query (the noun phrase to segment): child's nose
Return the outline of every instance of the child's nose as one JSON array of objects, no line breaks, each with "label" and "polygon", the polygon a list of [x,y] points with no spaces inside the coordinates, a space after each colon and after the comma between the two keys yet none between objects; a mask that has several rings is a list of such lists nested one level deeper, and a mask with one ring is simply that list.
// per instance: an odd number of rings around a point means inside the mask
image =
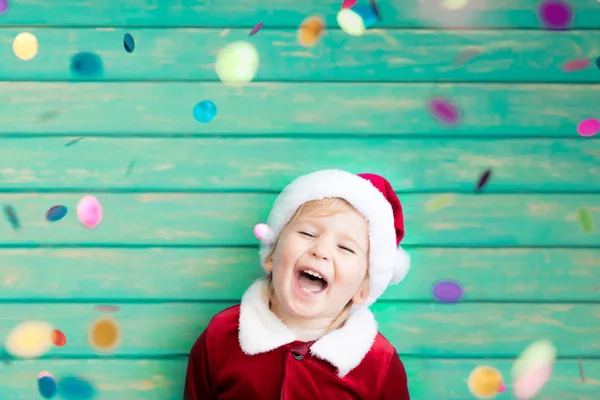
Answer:
[{"label": "child's nose", "polygon": [[329,252],[327,250],[325,246],[321,245],[318,245],[314,246],[311,252],[314,257],[328,261],[330,258]]}]

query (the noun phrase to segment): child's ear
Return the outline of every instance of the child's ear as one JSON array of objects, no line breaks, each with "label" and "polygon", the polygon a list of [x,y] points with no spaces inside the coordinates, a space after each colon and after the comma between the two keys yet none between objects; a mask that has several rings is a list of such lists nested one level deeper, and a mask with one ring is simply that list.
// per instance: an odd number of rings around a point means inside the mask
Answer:
[{"label": "child's ear", "polygon": [[353,296],[352,301],[355,304],[362,305],[362,304],[366,303],[367,300],[369,295],[369,289],[368,280],[364,280],[359,289],[355,295]]},{"label": "child's ear", "polygon": [[273,256],[271,255],[270,257],[266,259],[263,266],[263,270],[267,273],[271,273],[273,268]]}]

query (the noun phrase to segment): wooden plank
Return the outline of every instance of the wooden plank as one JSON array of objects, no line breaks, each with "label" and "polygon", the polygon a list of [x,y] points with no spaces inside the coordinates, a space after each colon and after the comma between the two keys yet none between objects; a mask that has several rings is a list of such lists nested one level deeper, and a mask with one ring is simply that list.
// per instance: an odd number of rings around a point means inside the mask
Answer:
[{"label": "wooden plank", "polygon": [[[102,134],[166,134],[170,135],[191,134],[264,135],[287,134],[363,136],[367,134],[400,135],[423,137],[435,135],[462,136],[499,135],[503,137],[534,136],[554,136],[577,137],[576,128],[580,121],[595,115],[600,85],[583,84],[579,85],[456,84],[294,83],[255,83],[239,90],[216,83],[155,82],[151,83],[96,82],[92,83],[0,82],[0,134],[42,134],[63,135],[70,133],[78,135]],[[448,97],[462,111],[461,123],[456,126],[442,125],[429,114],[428,103],[435,96]],[[207,98],[218,107],[218,115],[211,123],[203,124],[194,120],[192,113],[194,105]]]},{"label": "wooden plank", "polygon": [[[565,357],[600,357],[600,304],[446,304],[435,303],[431,304],[384,302],[373,306],[380,330],[397,348],[399,353],[410,355],[422,355],[444,357],[516,357],[529,342],[543,338],[550,340],[556,345],[558,353]],[[169,355],[186,353],[215,313],[233,304],[228,302],[203,302],[199,303],[111,303],[120,307],[119,311],[111,314],[121,326],[121,345],[109,353],[120,356],[143,355]],[[40,320],[48,322],[67,335],[68,346],[51,348],[47,355],[82,356],[88,357],[98,353],[88,342],[88,332],[93,322],[104,313],[95,310],[95,303],[83,304],[36,303],[32,304],[7,303],[2,305],[3,314],[0,323],[0,337],[5,337],[11,329],[26,320]]]},{"label": "wooden plank", "polygon": [[379,138],[337,139],[312,138],[304,139],[215,139],[88,138],[75,143],[76,137],[47,137],[43,138],[0,138],[0,171],[3,178],[2,190],[59,188],[73,190],[127,188],[150,190],[206,190],[279,191],[297,176],[320,169],[342,167],[351,171],[375,171],[387,177],[399,192],[428,191],[473,192],[480,175],[488,168],[493,169],[493,176],[485,192],[585,192],[600,191],[600,141],[533,139],[506,140],[424,139],[387,139]]},{"label": "wooden plank", "polygon": [[[412,81],[497,82],[600,82],[593,61],[600,52],[600,31],[571,31],[558,35],[551,31],[502,30],[498,31],[375,29],[359,38],[349,36],[340,30],[331,30],[324,36],[320,45],[307,49],[298,45],[296,29],[270,29],[266,27],[250,39],[260,53],[261,63],[255,81],[369,81],[408,82]],[[0,80],[90,80],[71,73],[68,60],[77,52],[93,50],[103,58],[104,74],[94,80],[142,81],[153,80],[182,80],[219,81],[213,67],[217,52],[229,43],[238,40],[248,40],[248,28],[232,29],[127,29],[135,39],[136,47],[132,54],[127,54],[123,48],[123,29],[55,28],[40,27],[27,29],[42,41],[39,54],[32,60],[25,63],[8,51],[0,53],[2,66]],[[587,57],[591,62],[589,68],[574,72],[563,72],[562,67],[564,62]],[[1,28],[0,42],[8,47],[23,28]],[[481,53],[469,61],[455,61],[472,48]],[[191,51],[199,43],[203,43],[203,51]],[[559,54],[548,52],[549,48],[561,49]]]},{"label": "wooden plank", "polygon": [[[251,193],[98,193],[97,197],[104,207],[103,223],[96,230],[88,230],[77,222],[75,210],[79,199],[85,194],[67,193],[42,194],[32,193],[0,194],[0,204],[12,205],[23,227],[19,230],[5,229],[0,230],[0,241],[5,245],[75,244],[100,245],[111,244],[145,246],[183,245],[192,246],[237,246],[258,244],[251,229],[255,224],[266,220],[276,195]],[[401,194],[407,233],[402,245],[439,246],[529,247],[534,246],[597,246],[600,241],[600,229],[589,233],[579,228],[577,217],[580,208],[588,209],[595,222],[600,220],[600,195],[455,195],[453,202],[440,209],[439,195],[423,194]],[[58,223],[46,222],[45,214],[49,208],[58,204],[64,204],[71,212]]]},{"label": "wooden plank", "polygon": [[[187,356],[174,359],[113,360],[109,359],[95,360],[70,360],[58,359],[15,361],[9,365],[0,364],[0,370],[5,380],[0,391],[2,399],[11,400],[36,399],[37,390],[36,377],[41,370],[52,372],[57,380],[67,376],[79,376],[89,379],[97,390],[95,398],[99,400],[118,399],[154,399],[159,400],[180,398],[182,394],[187,362]],[[510,370],[514,360],[474,359],[459,360],[453,359],[426,359],[403,357],[403,362],[407,371],[411,399],[418,400],[443,399],[452,400],[464,400],[472,397],[468,390],[467,383],[468,376],[473,369],[481,365],[490,365],[500,370],[506,382],[507,390],[505,396],[510,396],[512,391]],[[538,398],[546,400],[596,400],[600,384],[600,362],[593,360],[582,360],[586,378],[585,383],[580,380],[578,360],[560,360],[555,363],[551,379],[540,393]]]},{"label": "wooden plank", "polygon": [[[292,27],[297,26],[307,15],[316,14],[325,18],[328,26],[337,27],[336,14],[340,7],[340,0],[308,0],[301,2],[290,0],[238,0],[232,3],[214,0],[181,0],[168,2],[156,1],[130,1],[125,4],[117,0],[105,0],[101,2],[86,0],[68,3],[60,0],[47,0],[43,2],[32,0],[22,0],[12,4],[9,12],[0,19],[3,25],[48,25],[85,26],[89,25],[118,26],[250,26],[264,21],[265,25]],[[507,0],[500,2],[470,2],[461,9],[451,10],[443,6],[443,2],[435,0],[392,0],[378,2],[383,19],[377,26],[484,27],[488,28],[509,27],[542,28],[537,15],[538,0]],[[575,14],[573,27],[584,28],[600,28],[600,7],[592,0],[569,0]]]},{"label": "wooden plank", "polygon": [[[239,300],[249,285],[263,274],[258,263],[257,248],[206,248],[188,249],[166,248],[134,249],[68,249],[43,249],[0,249],[0,277],[0,299],[7,301],[78,301],[165,300]],[[475,249],[411,248],[410,252],[413,268],[402,284],[390,287],[382,298],[386,300],[401,300],[434,301],[431,292],[432,285],[438,280],[451,279],[461,283],[465,292],[462,302],[492,301],[554,301],[565,302],[600,301],[600,250],[566,249]]]}]

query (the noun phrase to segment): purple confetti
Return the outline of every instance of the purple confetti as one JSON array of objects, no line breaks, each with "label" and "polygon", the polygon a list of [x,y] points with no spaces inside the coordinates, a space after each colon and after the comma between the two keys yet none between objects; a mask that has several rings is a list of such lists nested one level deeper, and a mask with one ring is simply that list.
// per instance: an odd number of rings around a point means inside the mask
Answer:
[{"label": "purple confetti", "polygon": [[0,14],[5,14],[8,10],[9,7],[8,0],[0,0]]},{"label": "purple confetti", "polygon": [[20,222],[17,215],[15,210],[12,206],[8,205],[4,207],[4,209],[5,215],[7,219],[15,230],[21,229],[20,228]]},{"label": "purple confetti", "polygon": [[559,0],[545,0],[540,6],[539,11],[539,15],[542,21],[546,26],[548,28],[554,30],[560,30],[568,28],[572,22],[573,16],[571,8],[565,1]]},{"label": "purple confetti", "polygon": [[254,26],[254,27],[249,34],[249,36],[252,36],[259,32],[262,28],[263,26],[263,22],[261,22]]},{"label": "purple confetti", "polygon": [[119,306],[102,305],[98,305],[94,308],[98,311],[103,312],[116,312],[119,310]]},{"label": "purple confetti", "polygon": [[462,288],[459,283],[451,280],[443,280],[445,281],[440,281],[434,284],[432,292],[434,298],[439,301],[445,303],[452,303],[460,301],[462,298],[464,293]]},{"label": "purple confetti", "polygon": [[481,175],[479,179],[477,184],[476,191],[477,192],[481,191],[487,184],[488,183],[492,173],[491,169],[488,169]]},{"label": "purple confetti", "polygon": [[448,100],[443,98],[433,98],[429,104],[429,108],[434,117],[437,118],[440,123],[448,125],[454,125],[458,124],[460,118],[460,114],[458,108],[452,103]]}]

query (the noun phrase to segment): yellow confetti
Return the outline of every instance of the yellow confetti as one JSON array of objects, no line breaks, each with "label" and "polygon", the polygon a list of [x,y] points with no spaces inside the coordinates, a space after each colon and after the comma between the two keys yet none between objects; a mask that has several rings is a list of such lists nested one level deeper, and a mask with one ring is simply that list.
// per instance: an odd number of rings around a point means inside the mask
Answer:
[{"label": "yellow confetti", "polygon": [[41,356],[45,353],[52,347],[51,334],[53,327],[47,323],[39,321],[26,321],[19,325],[10,332],[6,340],[6,351],[11,355],[22,358],[33,358]]},{"label": "yellow confetti", "polygon": [[462,8],[466,6],[468,4],[468,0],[445,0],[443,4],[445,8],[453,10],[457,10]]},{"label": "yellow confetti", "polygon": [[105,351],[110,350],[118,345],[120,341],[121,331],[117,322],[111,318],[101,318],[95,321],[90,330],[89,339],[92,346],[98,350]]},{"label": "yellow confetti", "polygon": [[425,208],[426,212],[434,212],[444,208],[449,207],[453,205],[456,197],[454,194],[443,194],[433,198],[426,203]]},{"label": "yellow confetti", "polygon": [[38,42],[36,37],[32,34],[27,32],[23,32],[16,36],[13,42],[13,51],[17,57],[23,60],[29,60],[35,57],[37,53],[38,49]]},{"label": "yellow confetti", "polygon": [[470,392],[479,399],[490,399],[496,396],[503,385],[503,381],[502,374],[495,368],[488,366],[479,366],[472,371],[467,382]]}]

